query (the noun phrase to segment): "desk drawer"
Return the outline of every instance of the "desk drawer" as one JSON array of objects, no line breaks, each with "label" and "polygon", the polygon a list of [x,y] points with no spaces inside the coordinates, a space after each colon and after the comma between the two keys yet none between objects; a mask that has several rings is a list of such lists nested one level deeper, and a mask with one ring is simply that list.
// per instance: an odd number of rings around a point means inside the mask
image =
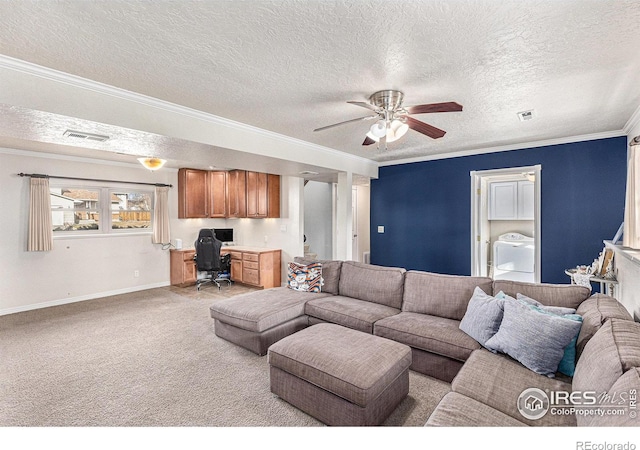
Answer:
[{"label": "desk drawer", "polygon": [[241,252],[233,251],[229,251],[230,257],[233,260],[242,260],[242,254]]},{"label": "desk drawer", "polygon": [[243,268],[243,282],[247,284],[259,285],[259,272],[257,269],[247,268],[245,265]]},{"label": "desk drawer", "polygon": [[248,261],[243,261],[243,266],[244,268],[253,269],[259,269],[259,264],[258,262]]},{"label": "desk drawer", "polygon": [[186,251],[182,252],[183,260],[184,261],[193,261],[195,254],[195,250],[193,251]]},{"label": "desk drawer", "polygon": [[258,262],[259,260],[259,255],[254,253],[243,253],[243,260],[245,261],[249,261]]}]

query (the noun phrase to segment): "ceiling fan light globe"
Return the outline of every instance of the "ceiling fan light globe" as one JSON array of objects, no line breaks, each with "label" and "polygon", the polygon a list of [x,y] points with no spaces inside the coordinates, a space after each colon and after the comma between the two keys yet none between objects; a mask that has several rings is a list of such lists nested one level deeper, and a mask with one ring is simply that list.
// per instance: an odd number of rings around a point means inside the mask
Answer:
[{"label": "ceiling fan light globe", "polygon": [[408,125],[400,120],[397,119],[392,121],[389,127],[387,134],[387,142],[393,142],[401,138],[409,129]]},{"label": "ceiling fan light globe", "polygon": [[387,129],[385,121],[378,121],[372,125],[370,129],[370,133],[377,137],[378,139],[386,135],[387,133]]},{"label": "ceiling fan light globe", "polygon": [[152,157],[145,157],[141,158],[138,158],[138,161],[146,168],[152,171],[160,169],[166,162],[166,160],[158,158]]},{"label": "ceiling fan light globe", "polygon": [[370,130],[366,135],[366,137],[367,137],[375,141],[375,142],[379,142],[380,138],[380,137],[375,136]]}]

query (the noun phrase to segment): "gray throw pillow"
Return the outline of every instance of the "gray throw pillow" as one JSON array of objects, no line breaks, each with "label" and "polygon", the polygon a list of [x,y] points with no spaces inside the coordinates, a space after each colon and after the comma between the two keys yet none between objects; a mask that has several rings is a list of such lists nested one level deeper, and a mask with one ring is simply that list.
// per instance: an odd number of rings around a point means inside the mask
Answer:
[{"label": "gray throw pillow", "polygon": [[503,316],[503,307],[506,296],[501,292],[495,297],[488,295],[479,287],[475,287],[472,297],[468,304],[467,310],[459,325],[460,330],[461,330],[484,346],[487,340],[498,332]]},{"label": "gray throw pillow", "polygon": [[577,311],[573,308],[554,306],[548,306],[544,305],[536,300],[522,294],[517,293],[517,299],[522,300],[531,305],[536,306],[548,312],[555,314],[562,315],[569,314],[573,314]]},{"label": "gray throw pillow", "polygon": [[581,322],[557,315],[547,313],[529,305],[521,300],[504,302],[504,316],[498,332],[486,342],[486,347],[493,351],[505,353],[521,363],[526,367],[535,372],[553,378],[564,355],[564,350],[580,330]]}]

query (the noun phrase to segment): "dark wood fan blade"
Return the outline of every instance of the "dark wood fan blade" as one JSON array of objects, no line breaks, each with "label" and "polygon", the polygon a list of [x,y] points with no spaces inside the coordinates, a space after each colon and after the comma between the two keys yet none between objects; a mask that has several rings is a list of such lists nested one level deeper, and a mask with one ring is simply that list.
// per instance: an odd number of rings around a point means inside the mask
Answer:
[{"label": "dark wood fan blade", "polygon": [[440,138],[444,136],[446,132],[433,126],[420,121],[408,116],[405,116],[409,128],[426,135],[434,139]]},{"label": "dark wood fan blade", "polygon": [[425,113],[446,112],[462,111],[464,107],[455,102],[447,102],[443,103],[438,103],[418,105],[406,107],[407,112],[410,114],[421,114]]},{"label": "dark wood fan blade", "polygon": [[366,136],[364,141],[362,145],[365,146],[371,145],[375,143],[376,141],[372,139],[367,136]]},{"label": "dark wood fan blade", "polygon": [[347,103],[363,107],[369,109],[373,111],[376,111],[377,108],[373,105],[369,103],[364,102],[352,101],[347,101]]},{"label": "dark wood fan blade", "polygon": [[367,120],[375,118],[379,118],[379,116],[377,115],[370,115],[372,116],[367,116],[359,118],[349,120],[322,127],[317,129],[313,130],[314,132],[328,129],[334,127],[353,122]]}]

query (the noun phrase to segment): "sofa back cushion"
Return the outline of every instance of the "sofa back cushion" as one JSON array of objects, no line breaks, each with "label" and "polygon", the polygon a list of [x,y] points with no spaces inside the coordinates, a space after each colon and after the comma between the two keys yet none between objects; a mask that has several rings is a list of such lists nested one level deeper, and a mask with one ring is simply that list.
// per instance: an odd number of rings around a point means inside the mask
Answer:
[{"label": "sofa back cushion", "polygon": [[478,287],[487,294],[492,295],[492,278],[448,275],[417,271],[408,271],[405,276],[404,298],[402,305],[402,311],[426,314],[457,320],[461,320],[464,316],[469,302],[473,295],[475,288]]},{"label": "sofa back cushion", "polygon": [[345,261],[342,265],[339,283],[339,295],[372,302],[400,309],[402,302],[403,294],[404,278],[406,270],[403,268],[385,267],[351,261]]},{"label": "sofa back cushion", "polygon": [[339,284],[342,262],[339,260],[318,260],[301,257],[295,257],[294,262],[307,265],[316,262],[322,263],[322,276],[324,284],[322,286],[321,291],[337,295],[339,291]]},{"label": "sofa back cushion", "polygon": [[496,292],[502,291],[506,294],[515,298],[519,293],[531,298],[547,306],[565,307],[570,308],[577,309],[579,305],[591,295],[590,289],[583,286],[564,284],[551,284],[533,283],[505,280],[497,280],[493,282],[493,291]]},{"label": "sofa back cushion", "polygon": [[640,324],[622,319],[609,319],[604,324],[586,344],[580,358],[577,363],[572,385],[573,391],[595,391],[597,396],[609,391],[617,380],[628,370],[635,367],[640,367]]},{"label": "sofa back cushion", "polygon": [[632,321],[633,319],[625,307],[612,297],[601,294],[595,294],[579,305],[576,313],[583,317],[583,324],[576,343],[576,358],[579,359],[586,344],[589,341],[608,319],[613,318]]}]

